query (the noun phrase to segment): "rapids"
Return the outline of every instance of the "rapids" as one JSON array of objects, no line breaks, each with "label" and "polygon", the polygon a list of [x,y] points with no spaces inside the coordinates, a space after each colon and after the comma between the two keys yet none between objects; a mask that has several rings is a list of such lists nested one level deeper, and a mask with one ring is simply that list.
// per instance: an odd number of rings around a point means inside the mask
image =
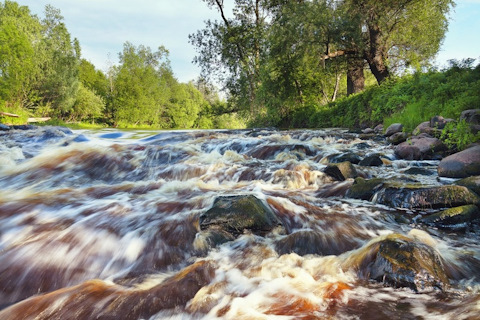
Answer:
[{"label": "rapids", "polygon": [[[328,158],[349,153],[362,158],[371,154],[382,154],[385,166],[359,168],[365,177],[402,178],[420,181],[426,185],[439,185],[453,182],[436,176],[437,161],[407,161],[395,159],[391,146],[381,140],[361,140],[358,135],[341,129],[284,131],[268,130],[208,131],[178,131],[168,132],[103,130],[97,131],[72,131],[62,128],[40,128],[35,130],[0,132],[0,319],[320,319],[480,319],[480,234],[478,227],[462,232],[445,231],[416,224],[414,218],[424,212],[382,206],[371,202],[343,197],[353,180],[335,181],[323,172]],[[416,292],[408,288],[393,288],[363,277],[357,260],[376,243],[394,232],[430,245],[442,258],[450,283],[447,289]],[[207,244],[200,231],[199,216],[213,206],[216,196],[253,195],[271,208],[284,227],[260,236],[246,230],[233,240],[214,246]],[[431,171],[433,175],[413,175],[406,170],[412,167],[421,167]]]}]

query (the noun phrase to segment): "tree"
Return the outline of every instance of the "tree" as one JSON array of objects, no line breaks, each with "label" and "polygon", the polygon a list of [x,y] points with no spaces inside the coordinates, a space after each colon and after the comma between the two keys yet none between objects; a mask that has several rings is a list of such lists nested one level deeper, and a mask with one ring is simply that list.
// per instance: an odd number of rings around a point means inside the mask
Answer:
[{"label": "tree", "polygon": [[61,117],[67,116],[74,104],[79,86],[78,77],[78,66],[80,58],[77,54],[79,46],[77,41],[72,41],[59,10],[49,5],[45,6],[45,17],[42,22],[43,28],[43,37],[41,43],[41,49],[37,51],[37,54],[42,72],[38,84],[38,90],[44,104],[51,104],[57,115]]},{"label": "tree", "polygon": [[84,86],[98,95],[105,99],[107,98],[108,88],[108,79],[102,71],[96,69],[94,65],[90,62],[82,58],[79,65],[79,79]]},{"label": "tree", "polygon": [[266,0],[235,0],[232,17],[227,16],[224,0],[204,0],[208,6],[217,10],[220,16],[220,21],[207,20],[205,28],[189,36],[191,43],[197,48],[198,54],[193,61],[202,68],[202,77],[208,80],[213,78],[219,80],[237,101],[239,105],[248,108],[252,117],[255,113],[257,89],[260,83],[260,69],[262,56],[264,52],[265,29],[267,25],[267,16],[268,12],[265,7]]},{"label": "tree", "polygon": [[438,51],[448,26],[448,13],[454,4],[453,0],[431,0],[427,1],[411,0],[392,1],[388,0],[344,0],[339,3],[339,9],[343,14],[341,29],[343,33],[341,44],[341,49],[344,53],[348,53],[354,57],[354,62],[351,66],[353,91],[358,91],[356,86],[363,85],[358,69],[363,67],[361,60],[365,60],[379,84],[386,80],[393,71],[412,66],[417,68],[423,65],[427,65]]},{"label": "tree", "polygon": [[36,59],[37,47],[38,40],[41,38],[41,25],[38,19],[30,14],[28,7],[20,6],[16,3],[11,1],[6,1],[0,4],[0,99],[10,104],[17,104],[21,107],[26,107],[31,106],[34,93],[32,88],[39,74],[39,70]]},{"label": "tree", "polygon": [[120,66],[115,68],[113,91],[113,103],[114,107],[112,116],[115,124],[121,123],[146,124],[150,125],[155,124],[166,125],[164,115],[169,96],[169,90],[167,78],[173,78],[168,59],[168,52],[163,46],[159,47],[157,51],[153,52],[150,48],[142,45],[136,47],[128,42],[124,44],[123,52],[119,54],[120,60]]}]

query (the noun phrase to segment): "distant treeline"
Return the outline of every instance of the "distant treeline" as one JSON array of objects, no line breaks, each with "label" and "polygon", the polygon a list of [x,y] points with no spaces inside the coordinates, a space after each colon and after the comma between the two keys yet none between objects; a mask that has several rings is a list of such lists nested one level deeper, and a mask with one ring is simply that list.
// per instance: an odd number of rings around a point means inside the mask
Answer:
[{"label": "distant treeline", "polygon": [[49,5],[45,7],[44,18],[31,14],[29,8],[12,1],[4,1],[0,6],[0,111],[19,115],[19,118],[0,119],[4,122],[25,122],[28,117],[50,117],[66,122],[94,122],[109,126],[138,127],[145,126],[157,128],[204,128],[242,126],[242,122],[219,96],[215,88],[200,79],[189,83],[181,83],[175,78],[168,59],[168,50],[161,46],[156,51],[141,45],[137,47],[128,42],[124,44],[123,52],[119,53],[119,63],[110,67],[105,73],[96,69],[93,64],[82,58],[80,42],[76,39],[72,39],[64,23],[60,11]]}]

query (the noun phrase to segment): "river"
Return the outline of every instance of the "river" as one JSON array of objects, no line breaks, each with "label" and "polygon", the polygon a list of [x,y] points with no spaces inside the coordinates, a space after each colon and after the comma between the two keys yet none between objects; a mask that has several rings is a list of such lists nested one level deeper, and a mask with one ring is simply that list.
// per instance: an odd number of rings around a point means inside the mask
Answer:
[{"label": "river", "polygon": [[[382,154],[385,166],[359,168],[365,176],[393,179],[399,176],[429,185],[440,185],[452,182],[435,176],[437,161],[407,161],[395,159],[392,147],[380,139],[361,140],[358,135],[341,129],[284,131],[268,130],[210,131],[121,131],[112,129],[73,131],[55,128],[41,128],[37,130],[0,132],[0,319],[405,319],[480,319],[480,234],[478,227],[460,232],[447,231],[416,224],[414,217],[423,213],[418,211],[389,207],[343,196],[353,181],[334,181],[323,172],[327,159],[336,154],[354,154],[362,158],[373,153]],[[434,288],[417,292],[409,288],[395,287],[364,277],[352,261],[371,244],[392,234],[419,239],[435,249],[448,269],[449,286],[440,290]],[[216,245],[207,242],[199,224],[199,217],[212,206],[217,197],[252,195],[271,208],[283,225],[259,236],[245,229],[233,239]],[[431,171],[433,175],[414,175],[405,173],[409,167],[421,167]],[[292,234],[303,240],[291,245]]]}]

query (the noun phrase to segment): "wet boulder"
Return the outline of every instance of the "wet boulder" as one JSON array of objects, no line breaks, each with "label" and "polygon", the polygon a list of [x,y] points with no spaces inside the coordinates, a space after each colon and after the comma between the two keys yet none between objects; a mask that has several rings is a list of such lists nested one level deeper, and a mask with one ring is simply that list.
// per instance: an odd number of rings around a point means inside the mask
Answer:
[{"label": "wet boulder", "polygon": [[350,257],[347,265],[353,262],[353,266],[357,268],[361,277],[374,280],[396,288],[401,287],[406,287],[411,289],[416,292],[430,291],[432,288],[437,289],[444,290],[449,283],[441,256],[435,249],[423,242],[418,241],[409,237],[398,234],[392,234],[382,239],[375,241],[364,247]]},{"label": "wet boulder", "polygon": [[468,188],[474,192],[478,195],[480,195],[480,175],[476,175],[478,176],[473,176],[461,179],[461,180],[456,181],[456,185],[464,186]]},{"label": "wet boulder", "polygon": [[0,131],[8,131],[12,129],[8,126],[4,124],[0,123]]},{"label": "wet boulder", "polygon": [[271,208],[259,199],[252,195],[239,195],[235,196],[221,196],[216,198],[212,207],[201,215],[199,221],[201,231],[213,231],[213,234],[222,242],[229,241],[233,235],[235,237],[242,234],[247,230],[255,234],[263,236],[281,224],[281,223],[274,213]]},{"label": "wet boulder", "polygon": [[436,227],[445,229],[462,230],[468,228],[472,222],[480,218],[480,212],[479,208],[475,205],[466,205],[464,206],[456,207],[447,209],[427,216],[420,219],[419,222]]},{"label": "wet boulder", "polygon": [[348,153],[337,154],[333,154],[326,157],[321,160],[321,163],[327,164],[332,163],[338,163],[347,162],[347,161],[353,164],[358,164],[361,160],[360,156],[353,152],[346,152]]},{"label": "wet boulder", "polygon": [[378,178],[368,179],[369,180],[359,177],[355,179],[353,184],[346,193],[346,197],[348,197],[356,199],[367,200],[367,201],[371,200],[374,195],[385,183],[383,179]]},{"label": "wet boulder", "polygon": [[443,177],[456,178],[464,178],[469,176],[473,176],[480,175],[480,146],[475,146],[462,151],[451,155],[442,159],[438,166],[438,175]]},{"label": "wet boulder", "polygon": [[379,155],[375,154],[367,156],[358,163],[361,166],[382,166],[383,164],[383,162]]},{"label": "wet boulder", "polygon": [[389,137],[390,136],[398,132],[402,132],[403,128],[403,124],[398,123],[394,123],[387,128],[385,132],[385,136]]},{"label": "wet boulder", "polygon": [[359,175],[358,174],[353,164],[347,161],[346,162],[329,164],[323,171],[326,174],[334,179],[338,181],[344,181],[350,178],[355,178]]},{"label": "wet boulder", "polygon": [[447,208],[471,204],[480,205],[480,197],[466,187],[453,185],[430,187],[426,187],[422,185],[412,184],[391,183],[385,185],[376,195],[376,202],[385,205],[392,207],[415,209],[434,208]]}]

